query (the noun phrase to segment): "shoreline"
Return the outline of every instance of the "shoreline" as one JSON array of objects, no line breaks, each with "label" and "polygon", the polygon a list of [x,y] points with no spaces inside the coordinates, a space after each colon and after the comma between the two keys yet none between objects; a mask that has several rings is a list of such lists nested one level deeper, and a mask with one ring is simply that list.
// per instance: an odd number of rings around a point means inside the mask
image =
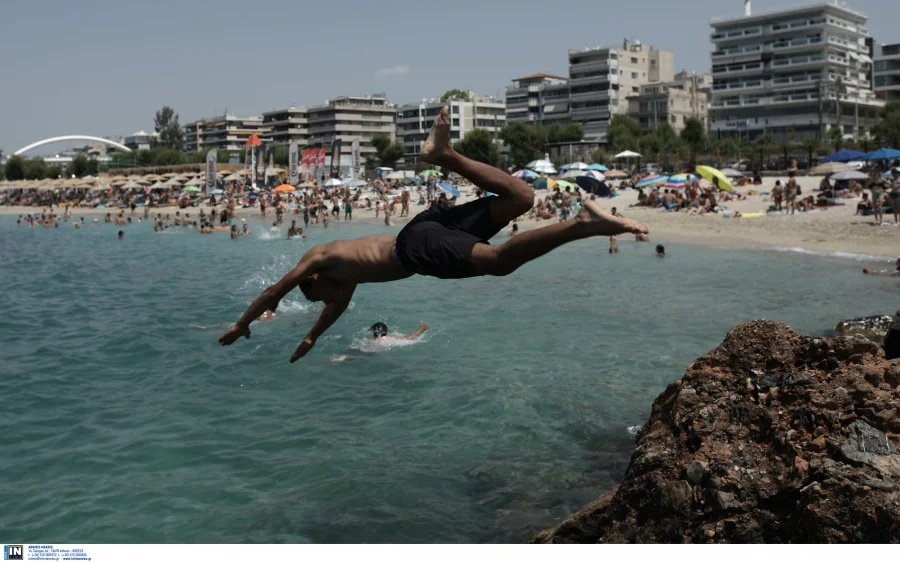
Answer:
[{"label": "shoreline", "polygon": [[[643,223],[650,229],[650,239],[653,244],[670,242],[717,248],[788,251],[840,257],[846,255],[877,259],[882,258],[894,260],[900,255],[900,225],[895,225],[890,214],[885,215],[884,225],[876,226],[872,218],[855,215],[857,199],[845,199],[844,205],[793,215],[766,213],[769,206],[767,185],[736,189],[747,198],[724,203],[727,209],[751,216],[727,219],[721,214],[699,215],[633,206],[637,201],[637,191],[627,190],[612,199],[600,199],[599,203],[607,210],[615,207],[620,214]],[[354,209],[353,222],[383,226],[383,219],[374,217],[374,209]],[[74,208],[71,216],[94,217],[117,212],[118,208]],[[176,206],[153,207],[151,215],[159,212],[173,214],[178,211],[194,214],[211,208],[205,206],[180,209]],[[41,212],[42,207],[2,206],[0,216]],[[427,207],[412,204],[409,217],[391,216],[392,228],[401,227]],[[236,208],[235,217],[262,222],[258,207]],[[539,221],[527,218],[518,220],[519,228],[524,231],[552,224],[555,220]],[[805,177],[799,182],[805,194],[815,193],[819,179]],[[475,198],[467,188],[457,204],[463,204]],[[536,201],[547,196],[548,191],[535,191]],[[284,217],[285,222],[299,216],[289,212]],[[134,216],[143,218],[143,207],[139,207]],[[274,212],[268,212],[265,220],[274,220]],[[131,216],[126,208],[125,216]]]}]

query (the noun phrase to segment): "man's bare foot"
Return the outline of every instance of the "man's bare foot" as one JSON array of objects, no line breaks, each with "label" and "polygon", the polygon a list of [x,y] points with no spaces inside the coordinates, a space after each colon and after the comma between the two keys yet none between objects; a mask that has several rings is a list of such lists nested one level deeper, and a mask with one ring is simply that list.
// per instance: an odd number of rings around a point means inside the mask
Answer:
[{"label": "man's bare foot", "polygon": [[450,143],[450,130],[449,107],[443,106],[435,118],[433,126],[429,135],[422,147],[419,157],[423,161],[436,164],[440,162],[441,158],[452,150]]},{"label": "man's bare foot", "polygon": [[638,235],[649,233],[649,229],[645,226],[635,221],[620,217],[614,216],[601,208],[596,202],[591,201],[587,201],[576,217],[579,222],[588,226],[591,230],[592,234],[600,236],[612,236],[626,233],[630,233]]}]

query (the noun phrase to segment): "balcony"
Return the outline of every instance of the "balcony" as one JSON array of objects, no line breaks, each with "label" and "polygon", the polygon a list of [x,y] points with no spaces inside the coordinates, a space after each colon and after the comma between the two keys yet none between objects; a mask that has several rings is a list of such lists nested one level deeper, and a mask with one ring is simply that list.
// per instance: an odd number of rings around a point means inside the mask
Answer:
[{"label": "balcony", "polygon": [[741,47],[736,47],[714,51],[712,57],[714,64],[717,59],[720,60],[728,58],[740,57],[744,56],[749,57],[760,54],[762,49],[760,45],[751,45],[753,46]]},{"label": "balcony", "polygon": [[791,41],[785,41],[774,43],[770,46],[774,52],[783,52],[798,49],[803,49],[811,47],[824,45],[823,39],[821,38],[805,38],[795,39]]},{"label": "balcony", "polygon": [[722,42],[737,41],[758,37],[762,35],[762,27],[753,27],[755,28],[738,29],[725,32],[713,33],[711,37],[712,42],[718,43]]}]

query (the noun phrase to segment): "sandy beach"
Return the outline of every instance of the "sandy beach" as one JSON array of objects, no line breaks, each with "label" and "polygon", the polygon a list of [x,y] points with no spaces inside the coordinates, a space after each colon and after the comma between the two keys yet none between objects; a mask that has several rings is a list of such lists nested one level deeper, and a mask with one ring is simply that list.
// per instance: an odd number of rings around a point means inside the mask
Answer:
[{"label": "sandy beach", "polygon": [[[630,189],[620,192],[616,198],[600,200],[607,210],[615,206],[620,214],[648,225],[653,243],[676,242],[737,249],[777,249],[837,255],[844,254],[890,258],[900,256],[900,225],[895,224],[891,215],[886,213],[884,224],[880,226],[874,224],[873,218],[855,215],[858,198],[842,200],[843,206],[816,209],[810,212],[791,215],[766,212],[770,206],[769,191],[778,178],[765,178],[763,185],[737,188],[736,193],[748,194],[746,200],[722,203],[728,210],[757,216],[734,218],[727,218],[722,214],[699,215],[633,206],[637,201],[637,191]],[[383,225],[383,218],[376,219],[374,209],[354,209],[353,220]],[[816,193],[821,178],[801,176],[798,180],[804,195]],[[39,207],[0,206],[0,214],[15,215],[41,212]],[[101,216],[117,210],[109,208],[74,208],[73,216]],[[238,208],[235,214],[240,218],[262,220],[258,208]],[[411,204],[410,217],[392,216],[392,225],[403,225],[425,207]],[[526,219],[518,221],[521,229],[537,228],[550,222]],[[463,187],[460,204],[474,199],[474,190]],[[153,208],[152,213],[163,212],[173,214],[180,209],[174,206]],[[193,214],[199,213],[200,207],[194,207],[181,211]],[[547,197],[548,191],[537,191],[536,198]],[[267,214],[267,220],[275,220],[271,209]],[[138,208],[135,217],[142,217],[142,208]],[[294,215],[286,214],[287,225]],[[321,228],[320,224],[309,228]]]}]

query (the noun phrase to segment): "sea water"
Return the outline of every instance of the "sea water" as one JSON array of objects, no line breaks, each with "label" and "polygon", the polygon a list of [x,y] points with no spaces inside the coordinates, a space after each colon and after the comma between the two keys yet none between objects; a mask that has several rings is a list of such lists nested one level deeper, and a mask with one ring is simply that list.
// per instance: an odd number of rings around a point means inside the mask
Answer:
[{"label": "sea water", "polygon": [[[420,277],[389,284],[359,286],[349,310],[305,358],[292,365],[287,361],[322,309],[295,291],[284,300],[274,320],[253,324],[251,338],[222,348],[216,340],[263,289],[281,278],[314,243],[375,233],[397,233],[400,228],[331,222],[328,229],[313,225],[306,240],[288,240],[251,220],[252,235],[231,241],[226,234],[203,235],[181,228],[155,234],[150,223],[51,229],[16,227],[14,217],[0,217],[2,406],[0,421],[0,526],[6,541],[31,543],[256,542],[522,542],[616,485],[626,469],[637,428],[647,419],[653,399],[697,357],[718,345],[732,326],[751,319],[781,319],[805,334],[826,334],[840,319],[893,312],[900,302],[900,280],[862,276],[862,267],[890,267],[890,261],[851,256],[814,256],[791,252],[739,251],[667,243],[667,257],[656,258],[653,245],[622,240],[620,255],[608,255],[606,238],[575,242],[527,265],[510,277],[449,281]],[[406,346],[372,347],[366,328],[384,321],[393,334],[412,333],[422,320],[431,324],[423,338]]]}]

